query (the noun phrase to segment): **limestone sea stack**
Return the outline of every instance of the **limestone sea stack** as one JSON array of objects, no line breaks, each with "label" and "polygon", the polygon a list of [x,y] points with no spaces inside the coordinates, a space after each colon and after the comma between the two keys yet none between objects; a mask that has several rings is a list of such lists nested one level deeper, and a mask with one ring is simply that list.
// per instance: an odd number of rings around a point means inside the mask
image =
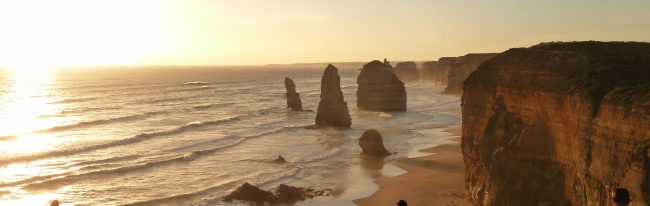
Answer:
[{"label": "limestone sea stack", "polygon": [[395,72],[393,67],[387,59],[386,57],[383,62],[387,67],[388,65],[388,68],[391,73],[395,73]]},{"label": "limestone sea stack", "polygon": [[406,82],[413,81],[417,81],[420,79],[420,75],[418,69],[417,71],[417,66],[415,62],[411,61],[407,61],[409,62],[401,62],[397,64],[394,70],[394,72],[398,77],[401,81]]},{"label": "limestone sea stack", "polygon": [[372,130],[368,130],[363,133],[359,140],[359,145],[362,149],[362,154],[364,154],[376,156],[387,156],[392,155],[388,152],[383,143],[383,139],[380,133],[374,129],[370,129]]},{"label": "limestone sea stack", "polygon": [[466,167],[466,185],[473,205],[611,205],[611,192],[614,188],[623,187],[629,189],[632,199],[631,205],[650,205],[650,43],[620,42],[590,42],[544,43],[528,48],[511,49],[485,62],[464,82],[462,100],[462,150]]},{"label": "limestone sea stack", "polygon": [[340,85],[340,77],[338,74],[338,69],[332,65],[330,63],[325,69],[321,82],[321,88],[320,101],[318,106],[315,124],[316,127],[345,127],[349,128],[351,125],[351,119],[348,108],[343,96]]},{"label": "limestone sea stack", "polygon": [[447,80],[448,72],[450,68],[450,63],[453,58],[451,57],[443,57],[436,61],[430,61],[422,63],[422,68],[421,79],[426,80],[431,80],[435,81],[437,85],[447,85]]},{"label": "limestone sea stack", "polygon": [[287,97],[287,108],[291,108],[292,110],[301,111],[302,109],[302,103],[300,97],[301,96],[297,93],[295,88],[296,86],[293,80],[288,77],[285,77],[286,99]]},{"label": "limestone sea stack", "polygon": [[383,63],[377,60],[374,60],[364,65],[357,79],[358,88],[357,95],[357,105],[359,109],[371,111],[406,111],[406,101],[407,97],[404,84],[397,76],[390,71],[390,66]]},{"label": "limestone sea stack", "polygon": [[485,61],[495,56],[495,53],[478,53],[474,54],[468,54],[464,56],[453,58],[450,62],[447,80],[448,81],[447,86],[445,89],[445,93],[452,94],[462,94],[462,89],[463,81],[473,72]]}]

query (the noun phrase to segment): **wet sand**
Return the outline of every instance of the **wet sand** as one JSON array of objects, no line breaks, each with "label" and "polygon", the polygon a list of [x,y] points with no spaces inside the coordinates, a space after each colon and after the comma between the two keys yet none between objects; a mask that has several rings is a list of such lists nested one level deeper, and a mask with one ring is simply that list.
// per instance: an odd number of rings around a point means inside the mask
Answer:
[{"label": "wet sand", "polygon": [[416,205],[420,206],[431,205],[471,205],[467,200],[467,195],[464,184],[464,164],[459,142],[461,133],[459,126],[446,129],[445,132],[451,133],[452,139],[455,143],[441,145],[431,148],[420,150],[423,152],[436,153],[431,155],[421,157],[398,160],[395,165],[407,171],[407,173],[392,177],[385,177],[375,180],[379,186],[379,190],[369,197],[355,200],[353,202],[362,206],[394,206],[401,199],[405,200],[410,205]]}]

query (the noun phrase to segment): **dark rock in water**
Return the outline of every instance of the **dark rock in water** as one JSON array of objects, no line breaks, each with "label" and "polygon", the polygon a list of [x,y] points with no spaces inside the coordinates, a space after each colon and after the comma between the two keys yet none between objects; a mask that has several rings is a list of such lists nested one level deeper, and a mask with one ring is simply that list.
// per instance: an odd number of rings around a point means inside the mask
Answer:
[{"label": "dark rock in water", "polygon": [[386,149],[383,144],[383,140],[381,134],[377,131],[373,129],[369,130],[368,130],[363,133],[359,140],[359,145],[362,149],[362,154],[372,155],[377,156],[387,156],[391,155]]},{"label": "dark rock in water", "polygon": [[414,61],[410,61],[406,62],[402,62],[397,64],[394,70],[394,73],[398,76],[400,80],[404,82],[411,81],[415,81],[419,80],[420,76],[418,69],[417,71],[417,66]]},{"label": "dark rock in water", "polygon": [[251,185],[248,183],[244,183],[243,185],[228,195],[223,197],[224,202],[232,202],[233,199],[244,200],[257,203],[271,202],[275,199],[274,194],[270,192],[264,191],[256,187]]},{"label": "dark rock in water", "polygon": [[406,111],[406,101],[407,97],[404,84],[397,76],[389,71],[391,67],[377,60],[374,60],[364,65],[362,70],[357,79],[358,88],[357,95],[357,105],[360,109],[372,111]]},{"label": "dark rock in water", "polygon": [[281,184],[277,190],[276,190],[274,203],[279,204],[292,204],[299,201],[303,201],[314,198],[316,196],[320,196],[325,193],[321,191],[315,191],[312,189],[307,189]]},{"label": "dark rock in water", "polygon": [[317,196],[321,196],[328,195],[326,191],[317,191],[313,189],[308,189],[290,186],[283,184],[282,183],[275,192],[275,194],[269,191],[264,191],[245,182],[242,186],[228,195],[223,197],[224,202],[233,202],[234,199],[248,201],[260,204],[264,203],[277,204],[291,204],[313,198]]},{"label": "dark rock in water", "polygon": [[325,70],[321,82],[321,92],[320,97],[321,99],[318,106],[315,124],[316,127],[345,127],[349,128],[351,125],[351,119],[348,108],[343,96],[340,85],[340,77],[338,74],[338,69],[330,64]]},{"label": "dark rock in water", "polygon": [[286,163],[286,161],[280,154],[277,159],[272,162],[276,163]]},{"label": "dark rock in water", "polygon": [[292,109],[293,110],[301,111],[302,109],[302,105],[300,97],[301,96],[297,93],[295,88],[296,86],[293,80],[288,77],[285,77],[286,96],[287,98],[287,107]]}]

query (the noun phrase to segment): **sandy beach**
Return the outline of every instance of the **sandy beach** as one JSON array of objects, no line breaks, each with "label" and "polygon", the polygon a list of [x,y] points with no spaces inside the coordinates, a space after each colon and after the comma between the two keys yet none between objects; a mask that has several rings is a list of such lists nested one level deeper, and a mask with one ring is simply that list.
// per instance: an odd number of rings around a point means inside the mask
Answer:
[{"label": "sandy beach", "polygon": [[398,160],[394,164],[407,171],[407,173],[392,177],[384,177],[376,180],[379,186],[379,190],[372,195],[365,198],[354,200],[355,203],[362,206],[393,206],[401,199],[406,200],[409,205],[416,205],[420,206],[431,205],[471,205],[467,200],[464,182],[464,168],[463,159],[460,147],[460,139],[461,131],[460,126],[454,126],[444,130],[454,136],[450,140],[456,143],[445,144],[422,150],[424,152],[433,153],[430,155],[421,157]]}]

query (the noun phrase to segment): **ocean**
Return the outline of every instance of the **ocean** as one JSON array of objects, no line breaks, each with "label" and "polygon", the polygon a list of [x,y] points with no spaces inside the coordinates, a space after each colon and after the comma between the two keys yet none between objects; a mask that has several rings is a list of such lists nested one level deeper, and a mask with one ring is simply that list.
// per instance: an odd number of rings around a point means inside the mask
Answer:
[{"label": "ocean", "polygon": [[[356,106],[357,77],[359,67],[339,68],[342,90],[352,118],[352,129],[307,129],[314,121],[320,93],[320,81],[325,68],[307,67],[118,67],[70,68],[39,71],[0,70],[0,205],[48,205],[49,200],[58,199],[65,205],[229,205],[220,198],[247,182],[264,189],[271,189],[281,184],[331,191],[330,196],[316,198],[299,204],[316,205],[355,205],[350,201],[374,193],[373,178],[394,175],[400,170],[389,163],[398,159],[423,155],[417,150],[449,142],[441,129],[460,123],[460,96],[442,94],[445,88],[428,81],[406,83],[408,112],[378,112],[360,111]],[[395,154],[383,160],[373,160],[361,156],[357,138],[367,129],[377,129],[382,135],[387,149]],[[305,109],[314,111],[292,111],[286,107],[284,77],[293,78]],[[284,164],[271,163],[281,154],[288,162]]]}]

